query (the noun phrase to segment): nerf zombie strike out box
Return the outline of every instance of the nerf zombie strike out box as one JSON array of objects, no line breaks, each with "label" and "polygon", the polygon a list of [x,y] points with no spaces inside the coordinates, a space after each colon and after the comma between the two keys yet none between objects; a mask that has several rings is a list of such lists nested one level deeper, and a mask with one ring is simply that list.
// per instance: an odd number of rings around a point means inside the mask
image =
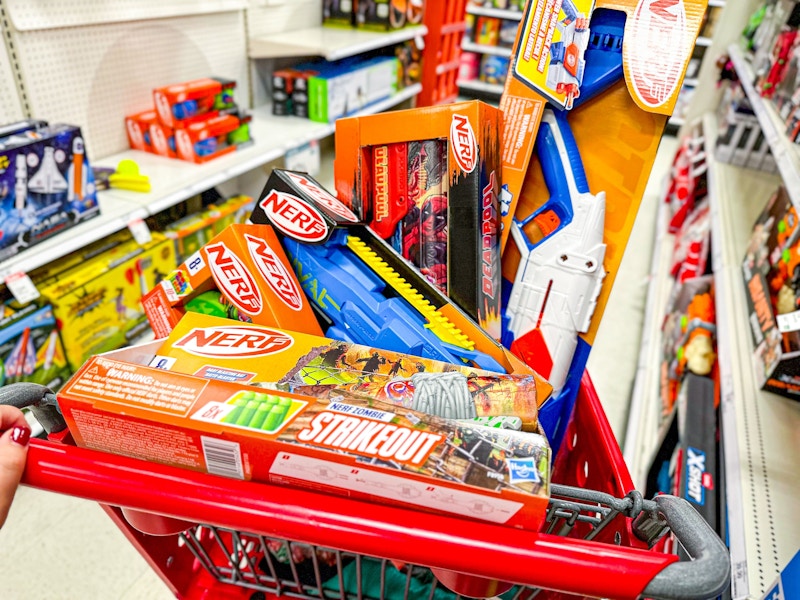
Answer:
[{"label": "nerf zombie strike out box", "polygon": [[480,101],[462,103],[339,120],[336,124],[336,148],[335,171],[337,197],[349,207],[383,239],[389,241],[398,252],[496,339],[500,337],[500,208],[498,201],[502,180],[500,162],[500,112]]},{"label": "nerf zombie strike out box", "polygon": [[128,356],[144,357],[142,347],[90,359],[59,394],[59,404],[75,441],[81,446],[234,478],[301,487],[388,504],[399,505],[536,530],[543,520],[549,492],[549,451],[545,439],[538,434],[492,429],[438,418],[341,390],[335,399],[315,398],[169,372],[121,360]]},{"label": "nerf zombie strike out box", "polygon": [[272,227],[265,225],[232,224],[188,258],[159,285],[151,290],[142,300],[146,314],[157,337],[166,337],[187,310],[267,325],[281,326],[314,334],[321,334],[316,318],[304,295]]},{"label": "nerf zombie strike out box", "polygon": [[[511,209],[503,218],[502,232],[504,291],[508,298],[504,304],[503,343],[554,384],[556,398],[563,397],[569,413],[637,212],[668,115],[673,111],[706,7],[706,0],[579,0],[561,3],[544,0],[528,0],[517,36],[500,106],[503,117],[502,182]],[[515,243],[506,244],[510,233]],[[557,446],[559,434],[551,435]]]},{"label": "nerf zombie strike out box", "polygon": [[800,229],[797,212],[785,188],[781,187],[770,199],[754,226],[742,266],[748,309],[751,335],[755,349],[753,359],[757,381],[765,389],[800,401]]},{"label": "nerf zombie strike out box", "polygon": [[[151,361],[150,366],[208,378],[256,385],[276,383],[286,390],[303,389],[305,394],[316,395],[316,388],[328,386],[362,393],[417,409],[438,404],[452,406],[442,416],[465,418],[497,416],[516,416],[527,430],[535,430],[538,404],[547,398],[550,386],[537,375],[500,375],[476,369],[295,332],[263,327],[194,313],[186,313]],[[430,382],[428,375],[447,373],[447,381]]]}]

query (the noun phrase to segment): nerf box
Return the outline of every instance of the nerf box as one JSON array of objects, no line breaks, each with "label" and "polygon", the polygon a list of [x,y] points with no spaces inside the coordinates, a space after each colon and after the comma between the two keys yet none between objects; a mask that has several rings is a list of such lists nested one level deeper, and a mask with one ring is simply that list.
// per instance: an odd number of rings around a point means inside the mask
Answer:
[{"label": "nerf box", "polygon": [[462,103],[338,120],[336,124],[336,156],[334,164],[337,198],[350,208],[382,238],[390,241],[397,250],[495,339],[500,339],[500,217],[502,209],[498,200],[502,183],[500,148],[501,117],[498,110],[480,101]]},{"label": "nerf box", "polygon": [[800,399],[800,230],[797,213],[785,188],[781,187],[771,197],[754,225],[742,265],[743,282],[745,286],[751,337],[754,348],[753,361],[757,380],[763,389],[795,399]]},{"label": "nerf box", "polygon": [[215,117],[219,115],[238,111],[233,96],[233,92],[236,86],[236,81],[220,78],[203,78],[182,83],[174,84],[153,90],[154,103],[159,119],[164,126],[177,129],[196,121]]},{"label": "nerf box", "polygon": [[0,199],[0,262],[56,234],[99,214],[99,210],[94,181],[80,128],[69,125],[9,127],[10,134],[0,139],[0,190],[5,190]]},{"label": "nerf box", "polygon": [[157,337],[166,337],[188,309],[270,326],[281,326],[319,335],[321,330],[282,248],[270,226],[233,224],[188,258],[142,299],[144,310]]},{"label": "nerf box", "polygon": [[58,390],[65,383],[72,373],[68,367],[62,343],[59,336],[55,317],[51,305],[30,303],[17,310],[10,310],[6,307],[7,314],[0,319],[0,385],[22,382],[30,382],[42,384],[53,390]]},{"label": "nerf box", "polygon": [[251,141],[249,127],[251,117],[247,116],[240,117],[228,114],[212,117],[191,123],[182,128],[176,129],[174,134],[177,156],[181,159],[196,163],[202,163],[235,151],[237,147]]},{"label": "nerf box", "polygon": [[409,25],[416,25],[422,22],[424,14],[424,2],[420,0],[415,0],[408,2],[398,2],[391,0],[355,0],[355,23],[357,27],[362,28],[383,31],[399,29]]},{"label": "nerf box", "polygon": [[[559,445],[639,207],[668,116],[673,113],[707,4],[705,0],[669,0],[662,2],[631,0],[580,0],[569,3],[528,0],[522,15],[501,99],[503,192],[509,208],[502,215],[503,281],[508,300],[504,306],[503,343],[555,385],[552,425],[544,424],[555,449]],[[514,244],[506,244],[512,231]]]},{"label": "nerf box", "polygon": [[[213,379],[251,384],[282,384],[287,391],[302,389],[309,395],[316,395],[314,388],[328,386],[366,394],[389,402],[408,406],[417,410],[432,407],[440,409],[439,415],[465,419],[477,417],[508,416],[517,417],[528,430],[535,430],[538,404],[547,399],[548,385],[537,375],[504,375],[336,340],[189,312],[184,316],[158,350],[150,366]],[[445,378],[430,379],[430,373],[446,374]]]},{"label": "nerf box", "polygon": [[130,147],[132,149],[154,153],[150,129],[151,125],[158,123],[158,114],[153,110],[147,110],[131,115],[125,117],[125,121],[126,131]]},{"label": "nerf box", "polygon": [[466,313],[434,286],[390,245],[361,223],[354,213],[306,174],[275,169],[271,175],[251,216],[253,223],[272,223],[282,236],[282,241],[300,282],[318,312],[329,337],[462,364],[472,364],[478,368],[505,373],[531,372],[530,368],[506,350]]},{"label": "nerf box", "polygon": [[174,245],[161,234],[153,233],[151,242],[142,246],[133,240],[119,245],[87,262],[57,276],[54,281],[39,288],[40,294],[52,304],[55,317],[58,321],[68,361],[72,370],[76,370],[92,355],[121,347],[132,342],[145,333],[148,327],[147,320],[141,305],[142,297],[175,266]]},{"label": "nerf box", "polygon": [[356,0],[323,0],[323,16],[322,20],[324,25],[353,26],[355,22],[354,4]]},{"label": "nerf box", "polygon": [[537,434],[493,429],[437,418],[341,390],[335,398],[315,398],[155,369],[140,364],[150,360],[149,345],[91,358],[59,393],[59,404],[77,445],[233,478],[295,486],[372,501],[416,508],[517,527],[537,529],[543,521],[549,492],[549,451],[545,439]]}]

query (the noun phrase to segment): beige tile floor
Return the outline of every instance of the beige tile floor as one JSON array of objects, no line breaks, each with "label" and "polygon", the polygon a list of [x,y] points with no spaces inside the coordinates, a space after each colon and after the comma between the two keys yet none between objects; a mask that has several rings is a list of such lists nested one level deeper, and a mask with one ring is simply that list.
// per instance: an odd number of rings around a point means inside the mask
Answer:
[{"label": "beige tile floor", "polygon": [[[98,506],[90,502],[22,487],[19,491],[8,521],[0,534],[0,600],[165,600],[173,596]],[[665,138],[650,185],[644,199],[625,257],[589,362],[589,369],[614,431],[620,440],[625,428],[628,404],[636,366],[650,257],[659,187],[675,149],[674,138]]]}]

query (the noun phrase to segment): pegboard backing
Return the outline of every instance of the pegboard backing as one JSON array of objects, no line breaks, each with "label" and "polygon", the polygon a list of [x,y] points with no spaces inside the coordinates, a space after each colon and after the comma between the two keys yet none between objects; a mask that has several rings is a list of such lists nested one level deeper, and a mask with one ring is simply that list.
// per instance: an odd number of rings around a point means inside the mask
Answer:
[{"label": "pegboard backing", "polygon": [[5,15],[3,2],[0,0],[0,124],[11,122],[24,118],[24,112],[18,94],[16,82],[13,67],[13,61],[7,50],[6,41],[6,31],[3,25]]},{"label": "pegboard backing", "polygon": [[248,106],[249,92],[245,37],[244,10],[185,17],[34,31],[14,31],[14,37],[32,117],[81,125],[84,130],[90,158],[102,157],[122,151],[128,147],[123,124],[124,115],[152,108],[152,88],[205,76],[220,76],[235,79],[238,84],[235,98],[243,106]]},{"label": "pegboard backing", "polygon": [[248,36],[253,37],[314,27],[321,25],[322,21],[322,0],[286,0],[282,5],[266,6],[263,0],[251,0],[247,13]]},{"label": "pegboard backing", "polygon": [[106,0],[6,0],[7,8],[15,28],[20,31],[27,31],[100,24],[202,14],[243,9],[247,7],[247,0],[114,0],[110,2]]}]

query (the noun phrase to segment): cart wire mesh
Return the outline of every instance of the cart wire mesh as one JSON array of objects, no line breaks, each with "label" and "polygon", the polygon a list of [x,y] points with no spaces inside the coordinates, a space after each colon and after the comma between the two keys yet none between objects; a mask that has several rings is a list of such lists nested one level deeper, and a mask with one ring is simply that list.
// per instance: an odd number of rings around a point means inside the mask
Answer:
[{"label": "cart wire mesh", "polygon": [[[267,594],[290,598],[314,599],[369,600],[421,599],[438,600],[462,598],[443,587],[428,568],[406,564],[398,564],[383,558],[372,557],[208,525],[199,525],[179,534],[179,545],[187,547],[195,558],[195,568],[202,568],[218,582],[252,590],[252,599],[262,598]],[[621,499],[604,493],[554,484],[543,528],[544,533],[594,540],[616,519],[644,517],[653,532],[648,541],[651,545],[667,532],[665,525],[657,515],[658,509],[654,502],[643,499],[639,492],[633,491]],[[542,589],[516,586],[501,596],[505,600],[529,600],[538,596]],[[617,530],[611,537],[611,542],[619,546],[623,539]]]}]

